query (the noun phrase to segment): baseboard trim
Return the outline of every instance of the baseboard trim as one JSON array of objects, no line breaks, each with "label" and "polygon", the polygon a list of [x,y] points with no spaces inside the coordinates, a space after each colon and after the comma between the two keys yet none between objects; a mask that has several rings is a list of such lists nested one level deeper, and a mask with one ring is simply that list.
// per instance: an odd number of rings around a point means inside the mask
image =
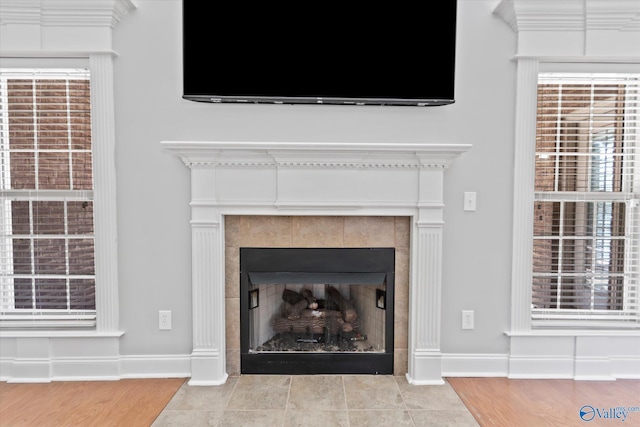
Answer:
[{"label": "baseboard trim", "polygon": [[[192,355],[188,354],[181,355],[129,355],[117,357],[59,358],[46,359],[12,358],[0,358],[0,381],[12,383],[46,383],[56,381],[113,381],[121,379],[162,378],[191,378]],[[578,381],[614,381],[618,379],[640,379],[637,357],[612,357],[608,359],[610,371],[603,375],[601,367],[605,360],[599,359],[595,369],[589,372],[589,365],[582,366],[580,372],[576,372],[576,366],[581,366],[585,358],[574,357],[527,355],[514,356],[507,354],[476,354],[442,353],[442,377],[504,377],[512,379],[572,379]],[[190,385],[220,385],[225,381],[191,381]],[[442,384],[439,380],[409,381],[413,384]]]},{"label": "baseboard trim", "polygon": [[120,374],[121,378],[187,378],[191,376],[191,356],[187,354],[183,355],[155,355],[151,356],[147,355],[125,356],[121,356],[120,361]]},{"label": "baseboard trim", "polygon": [[35,364],[33,360],[14,358],[0,358],[0,381],[5,381],[9,383],[44,383],[56,381],[113,381],[123,379],[152,378],[187,378],[191,376],[191,355],[138,355],[136,356],[122,356],[115,358],[102,358],[88,357],[39,359]]},{"label": "baseboard trim", "polygon": [[597,358],[556,356],[522,355],[517,356],[506,354],[464,354],[442,353],[442,377],[504,377],[512,379],[572,379],[578,381],[614,381],[618,379],[640,379],[640,357],[626,356],[614,356]]},{"label": "baseboard trim", "polygon": [[508,354],[468,354],[442,353],[442,377],[506,377],[508,373]]}]

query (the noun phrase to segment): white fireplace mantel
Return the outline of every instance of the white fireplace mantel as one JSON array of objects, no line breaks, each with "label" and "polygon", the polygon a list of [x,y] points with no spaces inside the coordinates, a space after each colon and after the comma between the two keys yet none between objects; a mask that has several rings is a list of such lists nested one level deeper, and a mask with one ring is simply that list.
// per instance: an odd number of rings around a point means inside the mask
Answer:
[{"label": "white fireplace mantel", "polygon": [[225,342],[224,215],[319,215],[408,216],[412,218],[410,268],[408,369],[407,378],[412,384],[442,384],[440,339],[442,239],[444,206],[443,199],[444,172],[454,159],[472,147],[467,144],[293,142],[245,142],[163,141],[162,146],[178,155],[191,171],[191,186],[193,349],[191,356],[191,385],[216,385],[226,382]]}]

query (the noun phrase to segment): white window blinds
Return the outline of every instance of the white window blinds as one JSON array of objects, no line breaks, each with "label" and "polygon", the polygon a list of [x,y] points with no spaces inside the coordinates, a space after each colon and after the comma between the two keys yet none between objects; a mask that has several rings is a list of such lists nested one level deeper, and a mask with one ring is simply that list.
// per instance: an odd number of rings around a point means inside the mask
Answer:
[{"label": "white window blinds", "polygon": [[91,120],[89,71],[82,69],[0,69],[0,326],[8,328],[37,327],[95,327],[95,289]]},{"label": "white window blinds", "polygon": [[538,94],[536,139],[532,293],[532,327],[640,327],[639,301],[640,229],[639,205],[640,191],[639,85],[640,75],[618,75],[540,74],[538,82]]}]

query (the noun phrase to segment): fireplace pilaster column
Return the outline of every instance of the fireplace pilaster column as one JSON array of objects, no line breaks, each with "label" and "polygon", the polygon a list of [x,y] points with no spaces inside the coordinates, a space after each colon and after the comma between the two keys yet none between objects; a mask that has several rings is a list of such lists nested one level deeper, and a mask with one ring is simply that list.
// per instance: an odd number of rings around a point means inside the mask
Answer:
[{"label": "fireplace pilaster column", "polygon": [[416,233],[414,255],[414,276],[412,280],[414,285],[410,287],[410,315],[413,320],[409,333],[410,353],[407,378],[410,383],[417,384],[442,384],[440,340],[441,266],[442,225],[418,221],[415,227]]},{"label": "fireplace pilaster column", "polygon": [[188,385],[219,385],[224,383],[229,376],[226,372],[225,321],[224,250],[224,231],[222,225],[222,216],[215,204],[204,201],[208,198],[206,194],[211,189],[199,188],[194,183],[207,182],[212,183],[211,179],[193,179],[193,175],[215,175],[214,169],[196,169],[192,167],[192,217],[191,221],[192,235],[192,298],[193,320],[193,350],[191,356],[191,377]]},{"label": "fireplace pilaster column", "polygon": [[443,193],[444,171],[448,165],[447,160],[435,161],[431,158],[421,158],[421,166],[419,184],[418,214],[415,218],[412,257],[412,274],[410,288],[410,302],[409,315],[411,319],[409,331],[409,353],[407,379],[411,384],[443,384],[442,374],[440,340],[441,318],[441,284],[443,213]]}]

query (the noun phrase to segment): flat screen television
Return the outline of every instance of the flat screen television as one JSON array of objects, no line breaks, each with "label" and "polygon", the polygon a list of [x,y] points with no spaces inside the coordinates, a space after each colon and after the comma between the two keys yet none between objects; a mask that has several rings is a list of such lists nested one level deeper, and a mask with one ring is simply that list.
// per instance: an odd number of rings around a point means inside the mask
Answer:
[{"label": "flat screen television", "polygon": [[437,106],[454,103],[456,24],[457,0],[443,0],[430,5],[423,2],[384,2],[379,4],[354,2],[278,3],[219,2],[203,0],[183,0],[183,99],[202,102],[380,105]]}]

